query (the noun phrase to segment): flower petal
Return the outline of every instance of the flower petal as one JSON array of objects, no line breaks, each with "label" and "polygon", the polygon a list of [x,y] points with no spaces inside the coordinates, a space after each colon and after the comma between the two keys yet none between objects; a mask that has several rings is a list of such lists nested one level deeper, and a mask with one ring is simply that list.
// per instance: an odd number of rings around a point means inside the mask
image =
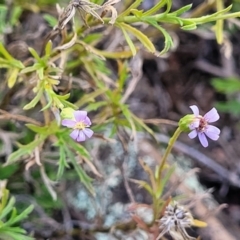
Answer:
[{"label": "flower petal", "polygon": [[86,137],[82,130],[78,132],[80,133],[79,134],[77,140],[79,142],[85,141],[86,139]]},{"label": "flower petal", "polygon": [[201,120],[197,119],[195,120],[190,124],[189,125],[190,130],[191,130],[195,129],[199,127],[200,121]]},{"label": "flower petal", "polygon": [[215,122],[220,118],[220,117],[216,109],[214,108],[211,109],[211,110],[204,115],[204,119],[208,122],[210,123]]},{"label": "flower petal", "polygon": [[82,121],[86,118],[87,114],[87,112],[85,111],[75,111],[74,114],[75,119],[77,122],[81,122]]},{"label": "flower petal", "polygon": [[91,119],[90,121],[89,117],[85,117],[84,121],[83,121],[86,126],[90,126],[91,124]]},{"label": "flower petal", "polygon": [[78,130],[80,129],[75,129],[70,135],[70,137],[76,141],[78,137],[80,131]]},{"label": "flower petal", "polygon": [[91,138],[94,132],[90,129],[88,128],[84,128],[86,129],[82,130],[85,135],[89,138]]},{"label": "flower petal", "polygon": [[208,145],[208,141],[204,133],[200,133],[199,131],[198,135],[198,139],[199,137],[200,143],[201,143],[203,147],[207,147]]},{"label": "flower petal", "polygon": [[63,119],[61,124],[64,126],[68,127],[69,128],[73,128],[75,126],[76,122],[76,121],[68,119],[64,119],[64,121]]},{"label": "flower petal", "polygon": [[192,130],[194,131],[191,131],[188,135],[190,139],[192,139],[196,137],[197,135],[197,130]]},{"label": "flower petal", "polygon": [[192,105],[191,107],[190,105],[191,110],[192,110],[194,115],[197,116],[199,116],[199,110],[197,106],[196,105]]},{"label": "flower petal", "polygon": [[212,133],[219,135],[221,131],[220,130],[220,129],[214,126],[210,125],[209,124],[206,128],[205,133],[211,132]]},{"label": "flower petal", "polygon": [[205,133],[207,136],[208,137],[213,140],[215,141],[219,139],[219,135],[215,133],[211,132],[205,132]]}]

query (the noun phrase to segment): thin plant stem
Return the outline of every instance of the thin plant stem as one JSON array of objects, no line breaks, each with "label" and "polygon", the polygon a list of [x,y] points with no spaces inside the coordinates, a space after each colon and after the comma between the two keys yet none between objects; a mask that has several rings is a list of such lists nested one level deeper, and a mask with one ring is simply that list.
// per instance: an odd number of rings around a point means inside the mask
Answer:
[{"label": "thin plant stem", "polygon": [[[240,12],[237,12],[233,13],[226,13],[218,15],[209,15],[201,17],[195,18],[184,18],[178,17],[178,19],[172,14],[171,13],[167,14],[164,13],[156,14],[152,16],[143,16],[143,17],[129,16],[119,17],[116,21],[116,23],[120,23],[123,22],[127,24],[131,23],[146,22],[152,21],[170,23],[179,25],[179,20],[188,22],[189,21],[197,23],[195,24],[197,25],[209,22],[211,22],[219,20],[224,20],[224,19],[240,17]],[[109,18],[103,18],[104,22],[107,23],[112,19]]]},{"label": "thin plant stem", "polygon": [[[174,144],[181,133],[183,131],[179,128],[181,127],[178,127],[173,135],[170,139],[168,143],[168,146],[165,152],[160,165],[157,172],[156,180],[157,184],[157,188],[162,185],[160,183],[162,172],[168,157],[172,149]],[[158,216],[160,209],[160,203],[157,195],[153,195],[153,203],[154,215],[154,219],[155,221],[158,217]],[[155,191],[158,192],[158,189]]]},{"label": "thin plant stem", "polygon": [[168,145],[168,146],[162,159],[159,169],[157,178],[160,179],[161,173],[166,162],[167,158],[170,153],[175,142],[179,136],[182,131],[181,131],[180,127],[178,127],[174,134],[170,139]]},{"label": "thin plant stem", "polygon": [[[224,22],[221,18],[220,20],[217,20],[216,23],[216,37],[218,44],[222,44],[223,42],[223,26]],[[219,11],[223,10],[224,7],[223,0],[216,0],[216,5],[217,11]]]}]

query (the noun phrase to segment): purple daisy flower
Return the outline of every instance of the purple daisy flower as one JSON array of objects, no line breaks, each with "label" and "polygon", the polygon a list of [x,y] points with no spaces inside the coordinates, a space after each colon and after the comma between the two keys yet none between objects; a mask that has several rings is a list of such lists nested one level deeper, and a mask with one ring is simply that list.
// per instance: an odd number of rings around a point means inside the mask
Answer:
[{"label": "purple daisy flower", "polygon": [[75,141],[80,142],[84,141],[87,139],[92,137],[93,133],[93,131],[87,127],[90,127],[91,123],[90,119],[87,116],[87,112],[85,111],[74,111],[73,114],[75,119],[74,120],[70,119],[66,119],[62,120],[62,125],[68,127],[68,128],[72,128],[74,129],[70,135],[70,137],[74,139]]},{"label": "purple daisy flower", "polygon": [[215,141],[219,139],[220,130],[216,127],[208,124],[214,122],[215,122],[220,118],[218,113],[216,109],[214,108],[213,108],[203,116],[199,115],[199,111],[198,106],[194,105],[189,107],[192,109],[192,110],[195,117],[193,121],[189,126],[190,130],[192,130],[188,135],[191,139],[195,138],[197,135],[203,147],[207,147],[208,145],[208,141],[206,137],[206,136],[211,139]]}]

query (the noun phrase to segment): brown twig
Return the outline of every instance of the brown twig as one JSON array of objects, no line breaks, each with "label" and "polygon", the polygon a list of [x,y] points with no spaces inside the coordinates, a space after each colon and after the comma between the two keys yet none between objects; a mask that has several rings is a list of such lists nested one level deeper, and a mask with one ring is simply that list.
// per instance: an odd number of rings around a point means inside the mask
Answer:
[{"label": "brown twig", "polygon": [[0,115],[0,119],[9,119],[25,122],[34,124],[40,126],[42,125],[42,123],[35,120],[31,118],[21,115],[16,114],[12,114],[4,110],[0,109],[0,113],[4,115]]},{"label": "brown twig", "polygon": [[165,124],[174,126],[178,126],[178,122],[172,121],[173,120],[163,119],[143,119],[144,124],[145,123],[156,124],[154,125],[161,124]]}]

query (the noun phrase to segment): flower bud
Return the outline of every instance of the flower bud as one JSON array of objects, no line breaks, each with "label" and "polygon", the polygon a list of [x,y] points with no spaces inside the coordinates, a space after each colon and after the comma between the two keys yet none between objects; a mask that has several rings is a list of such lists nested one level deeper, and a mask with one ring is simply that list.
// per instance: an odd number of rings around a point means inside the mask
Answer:
[{"label": "flower bud", "polygon": [[73,114],[75,110],[69,107],[65,108],[63,108],[61,112],[61,118],[64,119],[74,119],[74,114]]},{"label": "flower bud", "polygon": [[189,132],[191,129],[190,130],[190,125],[193,123],[196,118],[197,117],[193,114],[189,114],[180,119],[178,124],[181,130],[181,131],[185,132]]}]

